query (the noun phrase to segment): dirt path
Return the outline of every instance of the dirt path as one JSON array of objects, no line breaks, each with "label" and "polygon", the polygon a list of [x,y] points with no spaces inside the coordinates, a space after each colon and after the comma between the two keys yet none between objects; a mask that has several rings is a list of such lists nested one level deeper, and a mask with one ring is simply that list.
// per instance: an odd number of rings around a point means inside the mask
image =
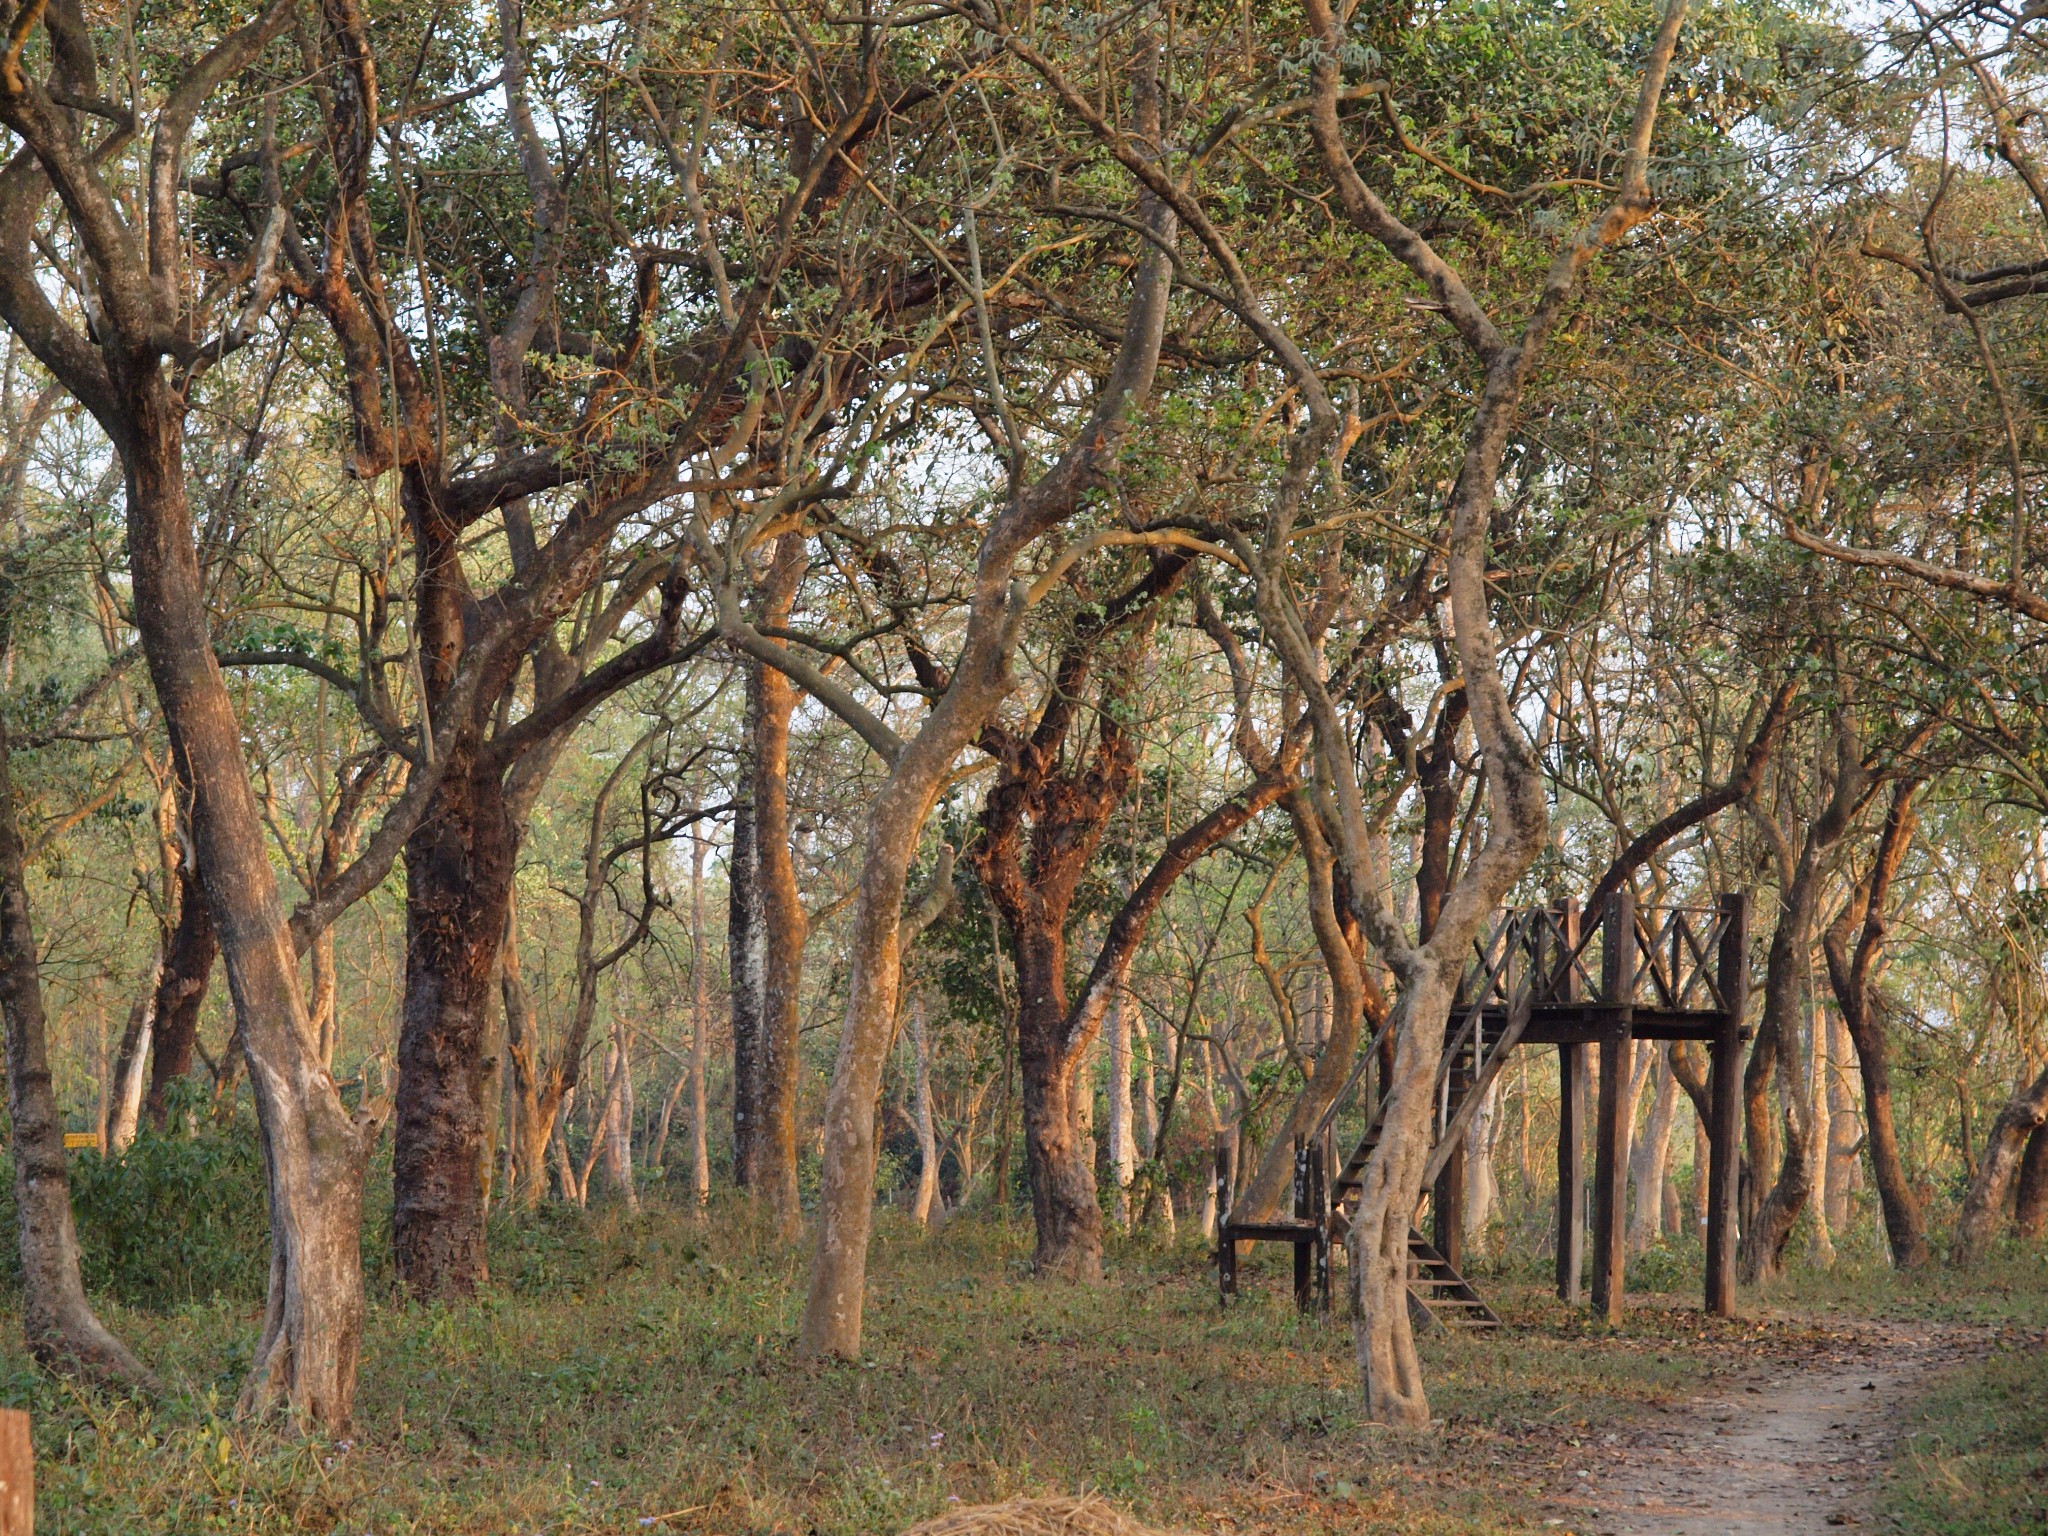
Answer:
[{"label": "dirt path", "polygon": [[1972,1329],[1867,1323],[1833,1337],[1802,1362],[1777,1362],[1757,1377],[1724,1383],[1634,1429],[1601,1437],[1583,1448],[1576,1495],[1560,1501],[1577,1518],[1554,1521],[1594,1536],[1779,1536],[1868,1523],[1871,1490],[1897,1433],[1898,1410],[1931,1376],[1981,1352],[1983,1342]]}]

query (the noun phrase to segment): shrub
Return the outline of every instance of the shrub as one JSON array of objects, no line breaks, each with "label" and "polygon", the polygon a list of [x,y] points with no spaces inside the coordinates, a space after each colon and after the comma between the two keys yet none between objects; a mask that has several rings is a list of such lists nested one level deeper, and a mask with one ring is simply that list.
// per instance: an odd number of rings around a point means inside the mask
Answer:
[{"label": "shrub", "polygon": [[[202,1113],[190,1129],[159,1132],[145,1126],[127,1151],[114,1159],[90,1152],[75,1156],[70,1167],[72,1196],[88,1289],[110,1293],[126,1305],[161,1310],[209,1298],[262,1299],[267,1283],[269,1248],[264,1168],[253,1117],[244,1111],[221,1123]],[[173,1126],[186,1119],[173,1113]]]}]

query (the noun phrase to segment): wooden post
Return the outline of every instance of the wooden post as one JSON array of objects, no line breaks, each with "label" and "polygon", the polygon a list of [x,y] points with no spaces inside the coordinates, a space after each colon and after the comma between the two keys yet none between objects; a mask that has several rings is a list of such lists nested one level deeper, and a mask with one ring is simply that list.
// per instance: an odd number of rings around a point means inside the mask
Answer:
[{"label": "wooden post", "polygon": [[[1560,1114],[1557,1153],[1558,1185],[1556,1287],[1559,1298],[1575,1306],[1580,1300],[1584,1252],[1583,1151],[1585,1079],[1583,1046],[1571,1043],[1559,1044]],[[1557,1003],[1568,1004],[1582,1001],[1575,958],[1581,935],[1581,912],[1575,898],[1566,898],[1557,914],[1562,946],[1550,992]]]},{"label": "wooden post", "polygon": [[33,1536],[34,1518],[34,1459],[30,1415],[24,1410],[0,1409],[0,1536]]},{"label": "wooden post", "polygon": [[1465,1149],[1462,1140],[1446,1161],[1435,1182],[1432,1193],[1432,1238],[1435,1247],[1454,1268],[1463,1269],[1462,1226],[1467,1167]]},{"label": "wooden post", "polygon": [[1706,1246],[1705,1305],[1711,1315],[1733,1318],[1736,1310],[1736,1263],[1741,1121],[1741,1043],[1749,980],[1748,947],[1749,899],[1746,893],[1730,893],[1720,899],[1723,923],[1717,963],[1717,983],[1725,1008],[1710,1050],[1709,1198]]},{"label": "wooden post", "polygon": [[1331,1262],[1331,1158],[1332,1146],[1329,1129],[1312,1143],[1310,1153],[1311,1219],[1315,1221],[1317,1229],[1314,1251],[1315,1285],[1318,1310],[1323,1318],[1330,1316],[1332,1299]]},{"label": "wooden post", "polygon": [[1629,1055],[1636,958],[1634,893],[1624,890],[1610,898],[1603,920],[1602,1002],[1619,1009],[1604,1027],[1600,1044],[1600,1068],[1594,1178],[1593,1311],[1612,1327],[1620,1323],[1625,1282],[1625,1210],[1629,1105],[1626,1092],[1631,1078]]},{"label": "wooden post", "polygon": [[1560,1095],[1557,1165],[1558,1170],[1556,1277],[1558,1297],[1575,1306],[1581,1301],[1585,1227],[1584,1190],[1584,1143],[1586,1077],[1583,1044],[1562,1042],[1558,1047]]},{"label": "wooden post", "polygon": [[1229,1235],[1230,1207],[1234,1186],[1235,1137],[1229,1131],[1217,1131],[1214,1145],[1214,1174],[1216,1197],[1216,1249],[1220,1299],[1226,1301],[1237,1293],[1236,1243]]},{"label": "wooden post", "polygon": [[[1297,1133],[1294,1144],[1294,1215],[1297,1221],[1308,1221],[1313,1219],[1309,1141],[1305,1135]],[[1305,1312],[1312,1307],[1312,1282],[1313,1244],[1297,1240],[1292,1244],[1294,1295],[1298,1310]]]},{"label": "wooden post", "polygon": [[1566,898],[1559,909],[1558,924],[1563,947],[1556,964],[1563,969],[1561,974],[1554,974],[1550,990],[1556,1002],[1575,1003],[1582,1001],[1576,955],[1582,933],[1580,908],[1576,898]]}]

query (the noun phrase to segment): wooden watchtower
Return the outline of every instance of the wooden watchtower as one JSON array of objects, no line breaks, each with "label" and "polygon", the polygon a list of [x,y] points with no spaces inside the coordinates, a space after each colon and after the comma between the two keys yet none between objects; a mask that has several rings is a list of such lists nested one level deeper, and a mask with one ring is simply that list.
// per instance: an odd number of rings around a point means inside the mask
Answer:
[{"label": "wooden watchtower", "polygon": [[[1504,909],[1478,940],[1447,1020],[1445,1047],[1436,1078],[1434,1137],[1424,1182],[1432,1188],[1434,1243],[1411,1232],[1410,1297],[1419,1320],[1486,1327],[1500,1322],[1461,1273],[1465,1137],[1483,1096],[1518,1047],[1554,1046],[1559,1054],[1561,1097],[1558,1161],[1557,1289],[1568,1302],[1580,1301],[1587,1225],[1582,1143],[1587,1114],[1587,1049],[1598,1049],[1600,1065],[1592,1191],[1592,1306],[1597,1315],[1618,1324],[1625,1285],[1625,1208],[1632,1041],[1702,1040],[1709,1049],[1710,1155],[1705,1305],[1716,1316],[1734,1313],[1741,1056],[1748,985],[1748,897],[1726,894],[1713,907],[1643,906],[1624,890],[1587,922],[1576,905]],[[1228,1154],[1219,1144],[1217,1258],[1222,1295],[1236,1294],[1238,1244],[1272,1240],[1294,1245],[1296,1300],[1328,1309],[1330,1246],[1347,1224],[1381,1125],[1378,1095],[1365,1105],[1366,1129],[1340,1168],[1332,1170],[1331,1139],[1339,1114],[1354,1106],[1381,1044],[1376,1036],[1313,1133],[1297,1141],[1294,1215],[1264,1223],[1235,1222],[1227,1211],[1233,1182]],[[1596,977],[1589,957],[1596,938],[1601,958]]]}]

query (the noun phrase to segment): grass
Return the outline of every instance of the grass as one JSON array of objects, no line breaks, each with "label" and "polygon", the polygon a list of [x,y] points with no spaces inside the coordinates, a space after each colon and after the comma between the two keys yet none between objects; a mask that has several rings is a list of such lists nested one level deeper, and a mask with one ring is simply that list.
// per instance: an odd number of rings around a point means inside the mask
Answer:
[{"label": "grass", "polygon": [[[257,1326],[254,1306],[213,1304],[157,1314],[109,1307],[110,1320],[174,1385],[156,1407],[83,1395],[31,1369],[10,1341],[0,1360],[0,1396],[35,1412],[42,1532],[293,1532],[521,1536],[630,1531],[891,1533],[949,1506],[1024,1494],[1100,1490],[1155,1523],[1198,1531],[1489,1533],[1544,1530],[1545,1502],[1633,1411],[1692,1393],[1707,1376],[1812,1347],[1814,1325],[1792,1312],[1731,1324],[1703,1319],[1687,1297],[1641,1299],[1620,1335],[1599,1334],[1545,1295],[1535,1266],[1487,1282],[1516,1327],[1497,1339],[1433,1338],[1423,1344],[1437,1424],[1402,1434],[1361,1424],[1347,1329],[1296,1319],[1277,1251],[1255,1260],[1241,1304],[1219,1310],[1203,1250],[1117,1243],[1102,1289],[1039,1284],[1025,1274],[1029,1226],[958,1221],[928,1236],[884,1212],[873,1258],[865,1358],[854,1366],[808,1363],[791,1349],[806,1258],[801,1250],[756,1241],[732,1212],[704,1223],[658,1208],[640,1217],[555,1210],[493,1233],[493,1289],[464,1308],[372,1307],[355,1436],[346,1442],[298,1441],[230,1422],[227,1412]],[[2001,1427],[1945,1397],[1927,1409],[1983,1428],[1982,1445],[1953,1428],[1931,1430],[1962,1482],[2009,1465]],[[1984,1381],[2042,1401],[2024,1360],[1999,1360]],[[2007,1527],[1925,1523],[1912,1529],[1945,1532]]]}]

